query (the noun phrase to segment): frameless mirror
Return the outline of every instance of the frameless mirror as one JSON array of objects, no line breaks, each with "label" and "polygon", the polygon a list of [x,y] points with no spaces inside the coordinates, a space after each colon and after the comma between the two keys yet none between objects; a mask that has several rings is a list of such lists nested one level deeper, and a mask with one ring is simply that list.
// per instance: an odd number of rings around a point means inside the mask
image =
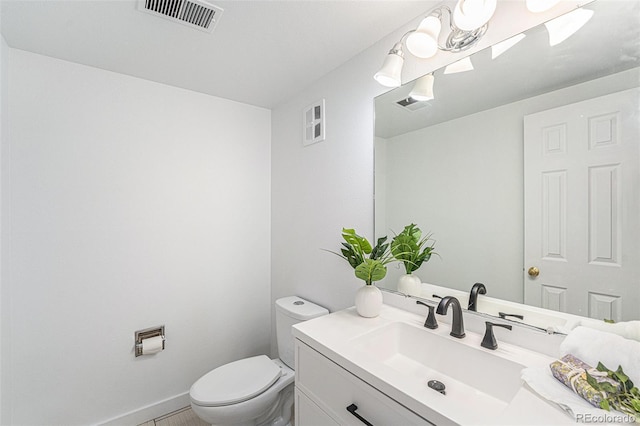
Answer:
[{"label": "frameless mirror", "polygon": [[[375,235],[392,237],[410,223],[415,223],[426,233],[432,233],[437,254],[414,273],[424,282],[468,293],[475,282],[484,283],[489,297],[587,317],[620,320],[640,319],[640,138],[638,105],[640,74],[640,4],[636,1],[596,1],[583,8],[595,12],[586,25],[560,44],[550,47],[549,30],[545,24],[528,30],[517,44],[496,57],[492,47],[470,56],[474,70],[458,73],[435,71],[434,100],[414,103],[409,98],[412,82],[375,98]],[[378,283],[379,287],[394,290],[404,270],[390,266],[386,279]],[[606,153],[597,161],[584,156],[591,152]],[[620,93],[626,93],[622,100],[610,100]],[[571,156],[584,148],[581,158]],[[553,164],[538,164],[551,158]],[[433,294],[419,294],[430,299]]]}]

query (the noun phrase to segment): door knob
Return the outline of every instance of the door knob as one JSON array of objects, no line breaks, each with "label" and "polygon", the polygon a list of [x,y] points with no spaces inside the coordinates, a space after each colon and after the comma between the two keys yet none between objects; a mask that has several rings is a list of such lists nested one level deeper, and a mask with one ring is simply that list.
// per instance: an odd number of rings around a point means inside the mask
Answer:
[{"label": "door knob", "polygon": [[528,275],[534,278],[538,276],[540,272],[540,271],[537,267],[533,266],[528,269]]}]

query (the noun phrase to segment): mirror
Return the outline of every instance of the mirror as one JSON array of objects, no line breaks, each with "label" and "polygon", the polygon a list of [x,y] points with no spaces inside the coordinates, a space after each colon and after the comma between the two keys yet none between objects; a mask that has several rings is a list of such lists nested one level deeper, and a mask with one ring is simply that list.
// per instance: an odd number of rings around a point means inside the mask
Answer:
[{"label": "mirror", "polygon": [[[592,18],[576,33],[560,44],[550,47],[547,27],[543,25],[527,30],[520,42],[493,60],[491,47],[470,56],[474,70],[451,74],[442,69],[435,71],[434,100],[402,106],[412,88],[412,82],[375,98],[375,236],[388,235],[390,239],[410,223],[415,223],[426,233],[433,233],[436,255],[414,273],[423,282],[468,294],[474,282],[482,282],[487,288],[486,296],[509,302],[510,309],[525,302],[527,286],[544,281],[547,271],[543,266],[537,280],[527,275],[525,268],[542,265],[525,265],[525,197],[524,116],[640,87],[640,4],[636,1],[598,1],[583,7],[594,12]],[[539,302],[538,306],[581,316],[596,317],[604,314],[596,309],[599,302],[613,309],[609,314],[616,320],[640,319],[640,272],[636,271],[624,284],[635,303],[623,310],[614,302],[586,300],[587,308],[569,312],[571,291]],[[640,216],[638,196],[640,178],[637,171],[625,185],[634,189],[636,195],[618,206],[623,221]],[[638,226],[634,235],[622,235],[620,246],[622,262],[640,264]],[[397,282],[405,270],[391,266],[385,279],[377,283],[380,288],[397,291]],[[566,216],[566,223],[582,223],[587,218]],[[634,132],[638,132],[637,101],[634,113]],[[423,288],[421,297],[431,298],[433,294]],[[622,281],[617,276],[610,281]]]}]

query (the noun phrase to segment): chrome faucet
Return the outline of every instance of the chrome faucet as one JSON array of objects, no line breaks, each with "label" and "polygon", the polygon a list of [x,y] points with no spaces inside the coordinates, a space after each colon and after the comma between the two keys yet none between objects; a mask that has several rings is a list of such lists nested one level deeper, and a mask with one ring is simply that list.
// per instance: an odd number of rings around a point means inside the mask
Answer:
[{"label": "chrome faucet", "polygon": [[453,309],[453,313],[452,330],[450,333],[450,335],[457,338],[461,338],[465,337],[464,327],[463,322],[462,309],[459,300],[456,298],[451,296],[447,296],[442,298],[437,307],[436,313],[442,315],[446,315],[449,305],[452,305]]},{"label": "chrome faucet", "polygon": [[478,294],[486,294],[486,287],[481,283],[475,283],[471,290],[467,309],[470,311],[477,311],[477,302]]}]

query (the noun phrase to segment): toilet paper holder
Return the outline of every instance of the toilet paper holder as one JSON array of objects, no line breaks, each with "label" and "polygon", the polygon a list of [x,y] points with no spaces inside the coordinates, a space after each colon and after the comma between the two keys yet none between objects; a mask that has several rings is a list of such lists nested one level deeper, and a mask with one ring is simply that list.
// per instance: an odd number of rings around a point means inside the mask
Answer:
[{"label": "toilet paper holder", "polygon": [[135,331],[134,335],[135,337],[135,357],[142,356],[143,345],[142,340],[158,336],[162,337],[162,350],[166,349],[165,348],[165,329],[164,325],[141,330]]}]

